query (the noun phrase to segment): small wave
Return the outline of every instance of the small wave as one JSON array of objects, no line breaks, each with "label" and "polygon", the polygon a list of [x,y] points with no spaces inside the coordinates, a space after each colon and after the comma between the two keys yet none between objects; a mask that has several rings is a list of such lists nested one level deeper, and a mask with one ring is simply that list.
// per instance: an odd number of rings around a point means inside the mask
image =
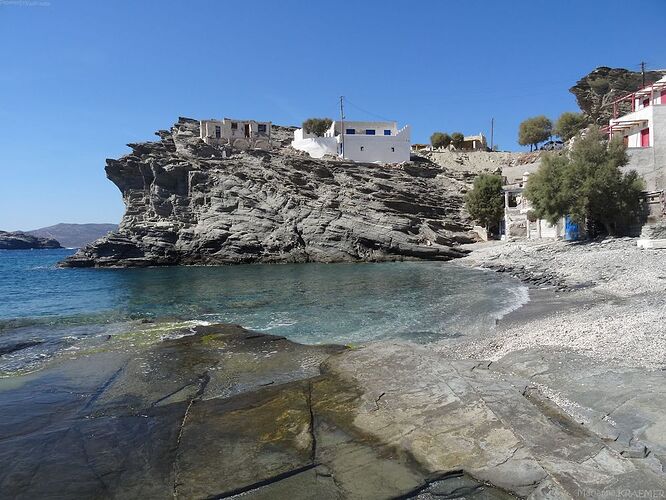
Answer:
[{"label": "small wave", "polygon": [[529,288],[525,286],[521,286],[519,287],[513,288],[506,290],[507,294],[513,296],[514,300],[513,300],[505,307],[500,310],[496,319],[500,320],[512,312],[517,310],[524,306],[530,301]]}]

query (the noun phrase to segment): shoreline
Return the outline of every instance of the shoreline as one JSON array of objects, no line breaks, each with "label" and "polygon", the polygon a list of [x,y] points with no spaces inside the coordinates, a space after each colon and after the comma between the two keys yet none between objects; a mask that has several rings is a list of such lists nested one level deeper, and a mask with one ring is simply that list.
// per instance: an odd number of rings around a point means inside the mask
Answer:
[{"label": "shoreline", "polygon": [[[647,293],[640,273],[633,274],[639,281],[617,289],[611,279],[581,288],[576,270],[586,255],[585,276],[608,266],[606,261],[618,262],[628,244],[614,244],[579,256],[582,247],[530,245],[497,246],[474,255],[460,264],[499,263],[505,270],[517,262],[536,276],[553,275],[557,266],[566,291],[551,287],[528,287],[529,301],[500,318],[487,334],[424,345],[396,339],[374,340],[355,346],[305,344],[234,325],[213,324],[193,326],[166,335],[161,322],[144,325],[155,341],[111,337],[87,350],[66,354],[58,361],[26,375],[0,379],[0,404],[10,413],[2,431],[13,438],[0,441],[0,456],[10,467],[0,473],[2,493],[40,494],[56,489],[69,497],[94,496],[102,491],[127,496],[217,497],[242,492],[271,498],[317,496],[323,498],[411,498],[417,492],[439,496],[481,490],[498,497],[577,498],[581,490],[606,492],[646,489],[666,491],[666,389],[663,372],[634,362],[618,363],[604,355],[609,342],[584,328],[616,307],[634,308],[636,297],[629,292]],[[637,345],[617,346],[612,332],[602,330],[619,352]],[[56,451],[33,454],[36,448]],[[601,268],[592,263],[602,255]],[[89,452],[81,458],[81,445]]]}]

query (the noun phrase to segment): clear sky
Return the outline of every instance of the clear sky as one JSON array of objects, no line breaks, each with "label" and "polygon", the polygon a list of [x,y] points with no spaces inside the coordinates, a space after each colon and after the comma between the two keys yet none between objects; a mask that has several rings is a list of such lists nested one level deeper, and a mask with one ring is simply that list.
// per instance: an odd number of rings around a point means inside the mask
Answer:
[{"label": "clear sky", "polygon": [[643,59],[651,70],[666,67],[666,4],[665,0],[619,1],[425,1],[270,1],[0,0],[0,230],[27,230],[60,222],[118,222],[124,210],[118,189],[104,175],[105,157],[118,157],[129,151],[125,143],[154,139],[153,131],[170,127],[178,116],[205,118],[229,116],[296,125],[311,115],[337,117],[340,94],[350,100],[346,112],[349,119],[391,118],[413,126],[413,142],[426,142],[433,130],[489,133],[491,116],[496,119],[495,141],[503,149],[517,150],[517,126],[523,118],[543,113],[554,119],[563,111],[578,109],[568,88],[598,65],[636,69]]}]

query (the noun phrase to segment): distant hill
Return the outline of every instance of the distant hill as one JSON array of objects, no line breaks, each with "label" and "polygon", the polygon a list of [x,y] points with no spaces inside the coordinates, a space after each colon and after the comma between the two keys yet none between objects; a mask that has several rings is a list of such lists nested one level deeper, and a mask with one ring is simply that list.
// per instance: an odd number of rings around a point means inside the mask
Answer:
[{"label": "distant hill", "polygon": [[115,224],[71,224],[62,223],[25,232],[34,236],[56,239],[63,247],[74,248],[81,248],[112,231],[116,230],[118,226]]}]

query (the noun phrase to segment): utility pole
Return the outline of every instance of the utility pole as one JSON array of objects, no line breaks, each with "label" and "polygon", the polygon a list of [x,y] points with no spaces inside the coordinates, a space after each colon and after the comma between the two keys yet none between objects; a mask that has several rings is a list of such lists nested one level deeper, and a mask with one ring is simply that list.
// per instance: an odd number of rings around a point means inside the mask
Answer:
[{"label": "utility pole", "polygon": [[344,140],[345,131],[344,126],[344,111],[343,102],[344,96],[340,96],[340,107],[341,129],[341,148],[342,146],[341,156],[344,160],[345,147]]},{"label": "utility pole", "polygon": [[494,118],[495,117],[491,118],[491,125],[490,144],[490,150],[493,151],[494,149]]},{"label": "utility pole", "polygon": [[640,64],[642,77],[642,88],[644,88],[646,84],[645,83],[645,67],[646,63],[645,62],[641,62]]}]

